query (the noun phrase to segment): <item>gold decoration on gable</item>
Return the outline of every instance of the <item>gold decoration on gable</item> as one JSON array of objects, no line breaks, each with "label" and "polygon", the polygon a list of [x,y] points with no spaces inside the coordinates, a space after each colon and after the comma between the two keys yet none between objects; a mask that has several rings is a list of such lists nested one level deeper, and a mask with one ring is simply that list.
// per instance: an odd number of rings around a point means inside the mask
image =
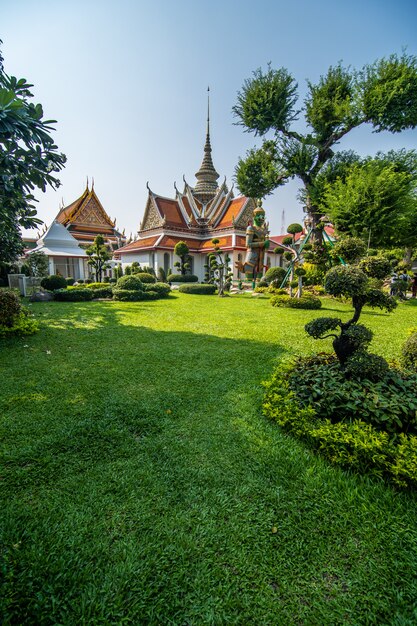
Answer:
[{"label": "gold decoration on gable", "polygon": [[74,221],[79,223],[100,225],[101,226],[112,226],[111,222],[103,213],[101,209],[94,200],[93,198],[90,198],[75,217]]},{"label": "gold decoration on gable", "polygon": [[144,220],[141,224],[141,230],[145,230],[159,227],[163,225],[163,221],[152,200],[149,199],[145,212]]}]

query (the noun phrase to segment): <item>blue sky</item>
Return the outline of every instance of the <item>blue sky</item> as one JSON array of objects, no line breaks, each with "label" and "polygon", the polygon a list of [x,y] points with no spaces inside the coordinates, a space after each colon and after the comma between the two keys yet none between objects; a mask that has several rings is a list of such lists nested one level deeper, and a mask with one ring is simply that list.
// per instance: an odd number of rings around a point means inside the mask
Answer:
[{"label": "blue sky", "polygon": [[[62,200],[68,204],[80,196],[85,187],[87,177],[95,179],[95,189],[105,209],[128,234],[137,231],[147,197],[146,182],[157,193],[170,197],[174,194],[174,181],[181,188],[183,174],[192,186],[202,159],[205,136],[207,84],[211,91],[211,134],[213,162],[219,174],[231,184],[237,159],[260,142],[234,124],[232,109],[244,81],[257,67],[286,67],[298,82],[301,106],[306,92],[306,79],[315,81],[338,61],[358,69],[378,58],[407,49],[408,54],[417,54],[417,3],[410,0],[297,1],[199,0],[114,0],[1,0],[1,40],[6,72],[34,83],[34,100],[42,103],[46,116],[58,120],[54,137],[60,149],[68,158],[58,191],[38,195],[38,216],[48,224],[57,213]],[[340,143],[340,149],[353,149],[364,155],[395,148],[417,148],[417,130],[394,135],[388,133],[372,134],[371,129],[364,127],[354,131]],[[296,198],[298,184],[295,180],[264,201],[273,234],[280,234],[283,209],[286,223],[303,220],[302,210]]]}]

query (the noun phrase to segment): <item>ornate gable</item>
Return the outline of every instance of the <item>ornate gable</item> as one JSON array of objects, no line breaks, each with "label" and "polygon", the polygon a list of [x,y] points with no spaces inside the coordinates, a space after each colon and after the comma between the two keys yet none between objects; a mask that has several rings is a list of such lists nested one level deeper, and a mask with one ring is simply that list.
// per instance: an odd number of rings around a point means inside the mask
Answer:
[{"label": "ornate gable", "polygon": [[94,197],[89,196],[91,197],[85,202],[77,213],[71,221],[89,225],[108,226],[113,227],[114,225],[97,202]]},{"label": "ornate gable", "polygon": [[163,219],[160,214],[151,196],[149,195],[143,219],[140,225],[140,230],[145,230],[157,228],[163,226]]},{"label": "ornate gable", "polygon": [[234,224],[235,228],[245,230],[248,224],[253,218],[253,211],[255,207],[254,201],[250,198],[249,198],[242,211],[240,215],[235,221]]}]

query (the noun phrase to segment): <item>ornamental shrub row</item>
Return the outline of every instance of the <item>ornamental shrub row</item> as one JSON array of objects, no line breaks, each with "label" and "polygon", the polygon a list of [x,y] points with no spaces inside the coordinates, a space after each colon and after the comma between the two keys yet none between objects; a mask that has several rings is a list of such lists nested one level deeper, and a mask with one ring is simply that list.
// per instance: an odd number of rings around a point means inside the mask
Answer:
[{"label": "ornamental shrub row", "polygon": [[190,274],[188,275],[174,274],[169,274],[167,277],[167,282],[172,282],[195,283],[198,282],[198,277],[194,275]]},{"label": "ornamental shrub row", "polygon": [[213,295],[216,290],[216,286],[212,284],[206,284],[203,283],[199,284],[184,284],[179,287],[179,292],[183,293],[192,294],[209,295]]},{"label": "ornamental shrub row", "polygon": [[93,290],[85,288],[78,289],[59,289],[54,291],[54,300],[60,301],[77,302],[84,301],[88,301],[93,299],[94,294]]},{"label": "ornamental shrub row", "polygon": [[276,307],[280,307],[302,309],[321,309],[322,303],[320,299],[310,294],[306,294],[298,298],[292,298],[288,295],[276,295],[271,298],[271,302],[272,306]]},{"label": "ornamental shrub row", "polygon": [[275,421],[286,431],[306,442],[333,464],[345,468],[349,468],[359,472],[388,478],[399,487],[417,487],[417,435],[403,433],[394,436],[385,431],[378,430],[375,426],[358,419],[343,422],[333,423],[328,419],[319,419],[316,412],[311,405],[302,406],[289,385],[288,378],[293,366],[287,363],[279,366],[268,381],[264,383],[265,393],[263,404],[263,411],[266,416]]}]

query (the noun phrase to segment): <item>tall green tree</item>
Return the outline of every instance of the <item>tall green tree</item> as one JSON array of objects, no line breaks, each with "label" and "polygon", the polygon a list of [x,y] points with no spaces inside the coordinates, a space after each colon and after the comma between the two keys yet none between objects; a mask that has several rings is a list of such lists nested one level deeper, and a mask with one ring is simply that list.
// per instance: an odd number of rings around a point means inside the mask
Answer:
[{"label": "tall green tree", "polygon": [[64,167],[66,156],[58,152],[50,133],[55,129],[51,125],[54,121],[44,120],[42,105],[31,102],[32,94],[29,90],[32,86],[23,78],[19,80],[4,73],[3,59],[0,54],[0,261],[13,261],[24,251],[20,228],[34,228],[43,222],[36,217],[34,190],[39,189],[43,191],[49,186],[55,189],[60,185],[59,181],[54,175]]},{"label": "tall green tree", "polygon": [[[322,195],[327,188],[325,183],[337,180],[340,169],[359,160],[353,153],[337,154],[335,150],[342,138],[356,127],[369,123],[375,132],[388,131],[395,133],[417,127],[417,58],[403,53],[378,60],[358,71],[338,65],[329,69],[326,75],[320,77],[317,83],[308,82],[308,91],[303,107],[297,111],[297,83],[285,68],[274,70],[269,66],[265,73],[260,69],[255,71],[252,78],[245,81],[233,110],[238,122],[247,131],[265,138],[261,148],[249,150],[245,159],[240,159],[236,169],[236,180],[241,192],[252,197],[263,197],[293,178],[300,179],[302,186],[300,193],[308,220],[313,228],[313,240],[321,244],[323,231],[318,227],[326,211]],[[301,113],[304,115],[306,130],[303,134],[293,128]]]},{"label": "tall green tree", "polygon": [[94,243],[86,249],[86,253],[89,257],[87,262],[95,273],[97,283],[98,282],[102,282],[103,271],[110,266],[109,262],[112,256],[105,244],[104,239],[102,235],[97,235],[94,240]]},{"label": "tall green tree", "polygon": [[181,275],[185,275],[191,267],[189,252],[189,249],[187,245],[184,241],[178,241],[174,248],[174,254],[181,259],[173,265],[178,268],[181,273]]}]

